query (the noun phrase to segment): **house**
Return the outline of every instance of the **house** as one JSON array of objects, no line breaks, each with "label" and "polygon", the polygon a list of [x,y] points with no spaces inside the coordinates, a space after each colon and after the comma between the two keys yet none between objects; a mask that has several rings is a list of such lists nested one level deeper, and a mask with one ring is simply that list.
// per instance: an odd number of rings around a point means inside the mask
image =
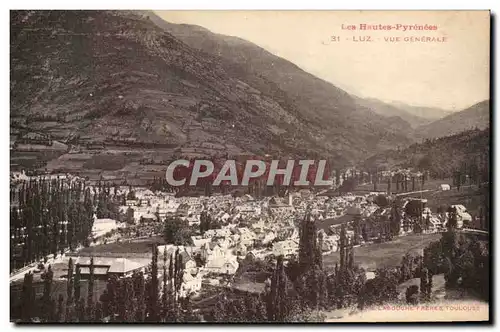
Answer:
[{"label": "house", "polygon": [[441,219],[435,216],[430,213],[429,213],[425,216],[424,217],[425,219],[428,223],[428,231],[426,232],[432,233],[437,232],[442,229],[443,224]]},{"label": "house", "polygon": [[[120,257],[93,257],[94,275],[97,278],[106,280],[113,275],[120,277],[130,275],[135,272],[143,270],[147,267],[150,262],[150,258],[144,258],[132,259]],[[75,273],[76,271],[76,267],[79,266],[82,279],[87,279],[90,274],[90,257],[78,257],[75,261]]]},{"label": "house", "polygon": [[322,251],[326,252],[331,251],[336,252],[338,249],[338,236],[334,235],[332,236],[325,236],[323,240]]},{"label": "house", "polygon": [[236,259],[236,256],[231,255],[225,256],[227,255],[220,255],[211,255],[208,259],[205,268],[207,271],[215,273],[232,275],[238,270],[239,264]]},{"label": "house", "polygon": [[204,244],[209,243],[211,242],[211,238],[203,238],[200,236],[191,236],[192,241],[195,248],[197,248],[201,249],[201,248]]},{"label": "house", "polygon": [[233,260],[229,260],[225,262],[222,267],[222,272],[220,273],[227,274],[234,274],[237,270],[239,266],[239,264],[237,261]]},{"label": "house", "polygon": [[276,238],[276,234],[275,232],[271,230],[271,231],[265,233],[264,238],[262,240],[262,244],[266,244],[272,241]]},{"label": "house", "polygon": [[148,223],[157,221],[158,219],[156,215],[152,213],[147,213],[145,214],[144,214],[140,217],[139,221],[144,223]]},{"label": "house", "polygon": [[233,250],[234,254],[238,256],[245,256],[247,253],[247,248],[244,244],[240,243],[238,244],[237,244]]},{"label": "house", "polygon": [[169,245],[158,246],[159,255],[158,259],[162,261],[164,260],[164,256],[166,255],[166,265],[170,264],[170,258],[175,256],[177,250],[182,259],[182,263],[183,267],[186,271],[190,271],[196,268],[196,263],[192,256],[192,249],[190,253],[187,248],[191,249],[190,247],[178,246],[167,244]]},{"label": "house", "polygon": [[190,209],[190,205],[187,203],[181,203],[177,208],[176,213],[177,215],[182,216],[188,216],[189,214]]},{"label": "house", "polygon": [[196,293],[197,293],[201,290],[202,282],[201,276],[198,274],[194,276],[190,273],[186,271],[185,270],[183,277],[183,282],[182,282],[179,296],[182,297],[186,297],[191,294]]},{"label": "house", "polygon": [[256,215],[260,215],[262,211],[260,206],[256,204],[250,203],[246,203],[248,204],[244,204],[236,206],[235,211],[239,212],[242,215],[249,215],[251,214],[252,216]]},{"label": "house", "polygon": [[236,233],[240,235],[239,241],[244,244],[246,245],[250,245],[253,244],[253,243],[256,238],[256,234],[247,228],[245,227],[241,227],[243,228],[238,228],[236,229]]},{"label": "house", "polygon": [[294,240],[283,240],[285,241],[281,241],[274,243],[273,244],[273,254],[276,256],[281,256],[288,257],[297,253],[298,251],[298,241]]},{"label": "house", "polygon": [[218,244],[221,248],[228,248],[234,245],[234,243],[231,238],[231,237],[220,236],[217,236],[213,237],[211,242],[214,243]]},{"label": "house", "polygon": [[160,218],[161,219],[163,220],[167,215],[169,212],[167,208],[163,207],[157,206],[156,212],[157,212]]},{"label": "house", "polygon": [[290,213],[294,211],[294,207],[284,203],[279,199],[276,197],[272,197],[268,204],[269,211],[273,214],[277,214]]},{"label": "house", "polygon": [[21,172],[11,172],[11,181],[25,181],[29,180],[29,175],[28,177],[23,169]]},{"label": "house", "polygon": [[230,219],[231,216],[227,212],[221,211],[217,216],[215,219],[222,220],[220,221],[225,222]]},{"label": "house", "polygon": [[141,219],[151,219],[156,220],[156,217],[153,213],[152,215],[153,210],[147,207],[137,207],[135,208],[134,209],[134,219],[135,223],[137,223],[141,221]]},{"label": "house", "polygon": [[167,202],[167,203],[163,208],[165,209],[165,213],[169,214],[173,214],[177,212],[178,209],[181,204],[177,202],[172,199]]},{"label": "house", "polygon": [[450,208],[455,210],[457,217],[457,228],[462,228],[463,226],[464,225],[473,223],[472,222],[472,217],[468,212],[464,205],[451,205],[451,207]]},{"label": "house", "polygon": [[131,200],[129,199],[125,201],[127,207],[128,206],[135,206],[139,205],[139,200]]},{"label": "house", "polygon": [[223,249],[220,245],[216,243],[211,242],[205,244],[201,247],[200,252],[201,258],[207,261],[208,261],[217,257],[225,257],[226,255],[226,249]]},{"label": "house", "polygon": [[444,191],[448,191],[451,190],[450,185],[448,184],[441,184],[438,186],[438,190]]}]

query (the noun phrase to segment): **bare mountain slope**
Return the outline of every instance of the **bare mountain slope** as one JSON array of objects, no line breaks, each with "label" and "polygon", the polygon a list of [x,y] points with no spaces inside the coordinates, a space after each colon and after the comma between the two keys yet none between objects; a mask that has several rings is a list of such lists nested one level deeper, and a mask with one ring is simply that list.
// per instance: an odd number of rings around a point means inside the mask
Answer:
[{"label": "bare mountain slope", "polygon": [[416,106],[410,105],[400,102],[393,102],[388,104],[395,107],[401,110],[408,113],[425,119],[432,120],[437,120],[454,113],[452,111],[438,108],[434,107]]},{"label": "bare mountain slope", "polygon": [[151,19],[158,25],[190,46],[201,51],[220,58],[221,65],[236,76],[252,81],[257,77],[261,77],[276,87],[284,100],[293,104],[299,114],[306,119],[317,122],[326,129],[340,141],[348,140],[356,141],[356,145],[363,143],[368,144],[363,147],[361,153],[371,153],[370,149],[377,150],[382,147],[395,146],[395,144],[405,144],[411,142],[406,136],[409,129],[409,124],[401,118],[394,117],[388,118],[375,113],[364,105],[359,105],[354,97],[339,88],[304,71],[294,64],[284,59],[274,55],[262,48],[241,38],[213,33],[206,29],[198,26],[182,24],[172,24],[151,13]]},{"label": "bare mountain slope", "polygon": [[[127,12],[70,11],[34,12],[12,12],[11,45],[11,115],[13,122],[26,124],[29,129],[41,131],[61,140],[77,135],[79,143],[115,140],[187,146],[194,146],[208,142],[233,145],[244,151],[259,152],[272,147],[283,150],[299,146],[303,149],[325,154],[329,147],[318,127],[297,118],[290,109],[285,109],[269,94],[258,90],[228,73],[214,58],[194,50],[154,25],[149,19]],[[294,136],[297,142],[285,138]]]},{"label": "bare mountain slope", "polygon": [[412,128],[415,128],[422,125],[428,124],[433,121],[430,119],[415,115],[403,109],[390,104],[384,102],[374,98],[357,98],[356,101],[358,105],[365,107],[370,109],[376,113],[388,117],[398,117],[402,119],[410,124]]},{"label": "bare mountain slope", "polygon": [[387,119],[355,105],[353,99],[343,91],[301,70],[296,66],[270,54],[252,44],[237,39],[245,47],[237,48],[240,60],[251,59],[255,65],[251,71],[239,64],[189,46],[152,22],[153,17],[122,11],[11,11],[11,125],[20,125],[24,131],[34,131],[49,135],[54,139],[84,147],[91,143],[105,143],[108,149],[117,144],[133,147],[179,147],[211,153],[210,146],[229,153],[274,153],[332,157],[343,163],[358,160],[373,152],[407,142],[405,134],[408,124],[400,119]]},{"label": "bare mountain slope", "polygon": [[[414,143],[405,149],[397,150],[389,150],[369,158],[365,161],[364,166],[369,169],[378,168],[384,168],[388,169],[401,167],[406,168],[412,168],[429,171],[435,176],[452,176],[454,171],[458,170],[465,165],[468,167],[476,166],[482,163],[483,167],[486,165],[489,152],[489,146],[491,143],[489,130],[485,130],[475,129],[444,137],[428,139],[421,143]],[[472,172],[469,168],[468,172]]]},{"label": "bare mountain slope", "polygon": [[489,101],[487,100],[476,104],[462,111],[454,113],[417,129],[417,136],[423,138],[434,138],[446,136],[458,133],[475,128],[482,129],[488,128],[490,123],[489,108]]}]

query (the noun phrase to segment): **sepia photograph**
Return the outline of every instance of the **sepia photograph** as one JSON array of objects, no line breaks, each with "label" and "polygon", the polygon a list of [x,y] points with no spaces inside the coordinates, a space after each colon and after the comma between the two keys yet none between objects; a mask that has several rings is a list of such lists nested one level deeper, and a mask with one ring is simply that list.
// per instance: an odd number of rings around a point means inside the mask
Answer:
[{"label": "sepia photograph", "polygon": [[491,31],[492,17],[489,10],[105,10],[9,10],[10,174],[10,320],[11,324],[228,323],[448,323],[490,323],[492,189],[490,75]]}]

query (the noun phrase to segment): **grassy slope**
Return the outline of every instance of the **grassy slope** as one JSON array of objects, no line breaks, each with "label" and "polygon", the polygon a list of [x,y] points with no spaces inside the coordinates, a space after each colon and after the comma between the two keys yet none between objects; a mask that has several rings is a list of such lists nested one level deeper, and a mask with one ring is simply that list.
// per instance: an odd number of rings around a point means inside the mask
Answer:
[{"label": "grassy slope", "polygon": [[[439,240],[441,236],[440,234],[428,234],[424,235],[411,235],[399,237],[392,241],[384,243],[362,246],[354,248],[355,263],[367,268],[392,267],[400,265],[402,257],[409,252],[418,252],[432,242]],[[323,263],[325,267],[332,268],[341,260],[338,252],[336,252],[331,254],[323,256]]]}]

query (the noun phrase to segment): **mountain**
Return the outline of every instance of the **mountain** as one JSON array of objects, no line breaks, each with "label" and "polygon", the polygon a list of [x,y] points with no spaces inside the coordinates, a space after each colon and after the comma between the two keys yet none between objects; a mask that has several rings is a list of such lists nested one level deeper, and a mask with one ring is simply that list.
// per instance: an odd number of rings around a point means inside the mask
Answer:
[{"label": "mountain", "polygon": [[[409,125],[401,119],[387,119],[357,105],[349,94],[248,42],[234,37],[213,37],[214,41],[203,37],[212,34],[203,29],[189,27],[187,35],[204,42],[203,46],[213,52],[207,52],[191,45],[190,39],[173,35],[153,21],[155,15],[126,11],[11,11],[10,50],[10,106],[11,128],[15,127],[18,134],[33,132],[67,144],[72,150],[48,163],[48,168],[60,170],[103,169],[129,174],[148,167],[141,166],[144,159],[152,159],[156,163],[171,158],[174,152],[192,156],[197,155],[267,153],[294,156],[312,156],[333,158],[340,164],[360,160],[367,154],[410,142],[405,133]],[[224,45],[220,56],[216,46],[223,41]]]},{"label": "mountain", "polygon": [[[242,77],[256,86],[255,78],[262,78],[275,88],[275,97],[293,106],[297,113],[305,119],[319,123],[325,128],[329,130],[335,139],[334,148],[338,150],[347,145],[357,145],[361,154],[371,153],[384,147],[395,146],[394,144],[407,144],[411,141],[406,135],[410,126],[405,120],[396,117],[388,118],[375,113],[365,106],[357,103],[357,98],[330,83],[320,79],[306,72],[294,64],[267,51],[259,46],[237,37],[217,34],[199,26],[184,24],[173,24],[166,21],[154,14],[149,13],[151,20],[164,29],[191,47],[208,54],[219,57],[221,65],[229,72],[238,77]],[[375,144],[372,139],[379,140]]]},{"label": "mountain", "polygon": [[432,107],[416,106],[410,105],[400,102],[393,102],[389,104],[403,111],[418,117],[430,120],[436,120],[452,114],[453,114],[453,111],[446,110],[438,108]]},{"label": "mountain", "polygon": [[398,117],[405,121],[409,123],[412,128],[416,128],[416,127],[431,123],[432,119],[421,117],[414,114],[401,108],[395,106],[389,103],[384,102],[374,98],[356,98],[356,103],[361,106],[370,109],[374,112],[383,116],[390,117]]},{"label": "mountain", "polygon": [[415,143],[404,149],[396,150],[389,150],[371,157],[364,162],[364,166],[368,169],[377,169],[412,168],[430,171],[433,175],[438,177],[445,176],[451,176],[453,172],[464,167],[468,168],[472,167],[482,171],[486,166],[487,168],[490,143],[490,134],[489,129],[482,130],[478,129],[474,129],[457,134],[435,139],[428,139],[421,143]]},{"label": "mountain", "polygon": [[489,101],[487,100],[478,103],[464,110],[452,114],[424,126],[419,127],[416,131],[417,137],[426,138],[435,138],[455,134],[467,130],[475,128],[482,129],[488,128],[490,123],[490,115],[489,117],[490,110]]}]

